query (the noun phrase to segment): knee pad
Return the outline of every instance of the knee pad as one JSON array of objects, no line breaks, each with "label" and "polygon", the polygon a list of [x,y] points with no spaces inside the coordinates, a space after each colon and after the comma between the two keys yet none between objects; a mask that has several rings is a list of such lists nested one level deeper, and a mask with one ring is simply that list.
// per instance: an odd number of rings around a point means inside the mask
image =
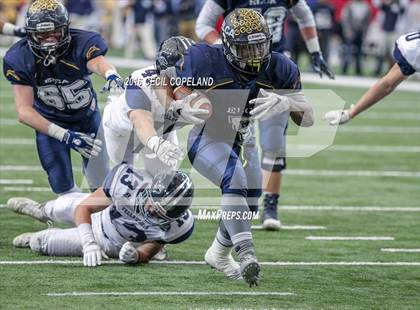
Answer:
[{"label": "knee pad", "polygon": [[270,152],[264,151],[262,152],[261,163],[261,168],[266,171],[275,172],[281,172],[281,171],[286,169],[286,159],[284,156],[284,152],[283,154],[279,152]]}]

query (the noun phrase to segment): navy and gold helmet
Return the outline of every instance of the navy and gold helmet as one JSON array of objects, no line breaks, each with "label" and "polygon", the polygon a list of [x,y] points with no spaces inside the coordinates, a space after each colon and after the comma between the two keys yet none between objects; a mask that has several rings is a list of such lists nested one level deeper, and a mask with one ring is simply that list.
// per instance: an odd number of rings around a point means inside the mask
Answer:
[{"label": "navy and gold helmet", "polygon": [[164,225],[178,219],[183,216],[190,207],[192,203],[194,192],[193,182],[187,174],[181,171],[176,171],[169,173],[165,173],[159,174],[154,177],[150,188],[146,188],[140,195],[137,200],[138,209],[145,221],[152,225]]},{"label": "navy and gold helmet", "polygon": [[[69,16],[66,8],[59,0],[35,0],[30,6],[27,12],[25,22],[25,29],[27,33],[28,43],[33,53],[38,57],[44,60],[44,65],[54,64],[58,57],[65,53],[70,44],[71,38],[69,32]],[[46,37],[53,35],[56,37],[55,42],[45,42]]]},{"label": "navy and gold helmet", "polygon": [[183,36],[174,36],[162,42],[159,48],[156,59],[156,68],[159,72],[173,66],[182,58],[184,53],[196,42],[191,39]]},{"label": "navy and gold helmet", "polygon": [[271,56],[272,44],[272,37],[267,23],[263,16],[256,10],[244,8],[239,8],[228,14],[224,20],[222,27],[222,41],[224,49],[224,53],[228,61],[234,68],[243,73],[250,74],[257,74],[265,69],[269,62]]}]

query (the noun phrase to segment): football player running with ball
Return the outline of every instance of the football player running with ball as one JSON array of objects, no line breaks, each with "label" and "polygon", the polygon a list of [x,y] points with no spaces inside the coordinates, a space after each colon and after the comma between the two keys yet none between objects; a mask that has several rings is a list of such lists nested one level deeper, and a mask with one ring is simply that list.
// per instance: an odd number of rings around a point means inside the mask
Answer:
[{"label": "football player running with ball", "polygon": [[394,57],[396,62],[386,75],[379,80],[376,84],[369,89],[355,105],[352,105],[350,109],[330,111],[325,114],[324,118],[332,125],[340,125],[348,122],[360,113],[374,105],[388,95],[403,81],[416,72],[420,72],[420,31],[402,35],[396,42],[394,50]]},{"label": "football player running with ball", "polygon": [[[205,261],[232,279],[242,278],[251,286],[259,283],[260,266],[257,260],[252,238],[250,219],[243,215],[257,211],[259,198],[261,194],[261,172],[253,128],[253,120],[289,112],[294,120],[302,126],[311,126],[313,121],[313,111],[300,90],[301,86],[298,68],[289,58],[279,53],[271,52],[272,38],[266,21],[260,13],[251,9],[236,9],[226,17],[222,27],[222,45],[196,44],[190,48],[176,66],[161,73],[170,77],[178,77],[185,81],[211,77],[215,83],[200,88],[212,89],[206,93],[213,106],[211,115],[204,125],[196,125],[190,132],[188,138],[188,156],[195,169],[222,189],[221,208],[223,213],[239,214],[236,218],[222,217],[217,233],[212,245],[205,254]],[[294,92],[286,96],[281,96],[265,89],[284,89]],[[239,265],[233,258],[231,254],[233,248],[238,255]]]},{"label": "football player running with ball", "polygon": [[119,258],[123,262],[130,264],[140,262],[147,262],[167,244],[175,244],[184,241],[192,234],[194,227],[194,217],[189,208],[193,199],[194,189],[192,181],[185,173],[178,171],[155,176],[152,181],[128,164],[122,164],[113,168],[107,177],[103,185],[92,194],[76,193],[71,193],[61,196],[55,200],[40,204],[28,198],[10,198],[7,204],[8,208],[18,213],[31,216],[43,222],[49,221],[73,224],[78,228],[59,229],[54,228],[32,233],[25,233],[16,237],[12,243],[17,247],[30,247],[32,251],[45,255],[54,256],[83,256],[84,266],[96,266],[101,264],[103,257]]},{"label": "football player running with ball", "polygon": [[100,137],[96,136],[101,123],[101,119],[96,96],[90,77],[93,72],[107,80],[103,90],[121,92],[125,84],[113,66],[104,57],[107,51],[107,45],[99,34],[75,29],[69,29],[69,21],[68,12],[61,2],[54,0],[37,0],[31,4],[27,12],[25,29],[28,37],[19,41],[9,49],[4,58],[4,75],[12,83],[19,121],[35,130],[37,148],[42,167],[47,172],[50,185],[54,192],[61,195],[73,191],[80,191],[74,183],[71,161],[70,149],[77,151],[83,157],[83,169],[92,191],[101,185],[108,170],[108,158]]},{"label": "football player running with ball", "polygon": [[[196,31],[199,38],[210,44],[222,44],[222,37],[216,29],[217,20],[221,15],[225,17],[236,8],[248,8],[256,10],[262,14],[267,21],[272,37],[272,45],[273,51],[284,53],[286,46],[284,33],[286,18],[290,12],[298,24],[310,55],[313,69],[322,77],[323,73],[333,80],[334,75],[322,55],[317,34],[315,20],[312,12],[305,0],[273,0],[267,1],[259,0],[255,1],[245,0],[207,0],[199,14],[196,24]],[[269,230],[277,230],[281,228],[281,223],[278,213],[278,204],[280,200],[280,191],[282,180],[282,171],[286,169],[286,137],[289,114],[284,112],[280,117],[269,117],[258,122],[259,128],[259,142],[262,150],[261,167],[263,174],[264,202],[264,210],[262,221],[263,228]]]}]

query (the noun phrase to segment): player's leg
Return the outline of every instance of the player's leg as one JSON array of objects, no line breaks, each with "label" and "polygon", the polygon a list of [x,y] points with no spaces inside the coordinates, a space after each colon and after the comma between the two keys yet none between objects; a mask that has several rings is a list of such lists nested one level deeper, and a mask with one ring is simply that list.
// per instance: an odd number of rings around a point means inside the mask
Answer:
[{"label": "player's leg", "polygon": [[88,196],[88,194],[82,193],[69,193],[59,196],[57,199],[49,201],[45,203],[40,203],[28,198],[22,197],[18,197],[10,198],[7,203],[7,207],[17,213],[30,216],[43,222],[50,222],[48,221],[63,223],[74,224],[74,211],[79,203]]},{"label": "player's leg", "polygon": [[[82,243],[77,228],[61,229],[54,228],[52,229],[48,229],[35,233],[30,236],[29,242],[29,246],[31,249],[33,251],[43,255],[54,256],[83,256],[82,247]],[[19,238],[20,236],[16,237]]]},{"label": "player's leg", "polygon": [[72,192],[80,192],[80,190],[74,183],[71,160],[70,153],[70,148],[57,140],[42,133],[36,132],[36,140],[38,153],[41,164],[48,176],[49,183],[54,193],[61,195]]},{"label": "player's leg", "polygon": [[281,228],[281,223],[278,217],[277,205],[280,199],[280,193],[282,177],[282,172],[286,167],[285,151],[286,143],[286,134],[289,115],[288,113],[283,113],[259,122],[259,127],[260,143],[262,151],[261,162],[261,167],[263,171],[264,206],[262,220],[263,228],[276,230]]},{"label": "player's leg", "polygon": [[133,151],[132,131],[126,131],[118,130],[114,127],[111,119],[112,115],[112,107],[113,103],[111,101],[104,109],[103,118],[102,125],[103,123],[104,140],[106,144],[106,148],[108,156],[114,164],[118,164],[124,162],[132,163],[133,159],[132,149]]},{"label": "player's leg", "polygon": [[262,193],[262,177],[261,168],[258,151],[256,147],[256,142],[254,137],[249,143],[245,144],[243,150],[246,161],[245,171],[248,181],[247,200],[250,211],[254,212],[254,213],[258,212],[259,199]]},{"label": "player's leg", "polygon": [[[190,133],[189,140],[189,157],[195,169],[201,174],[220,187],[222,191],[222,195],[221,204],[222,214],[238,214],[238,217],[232,218],[222,215],[221,226],[214,242],[212,246],[209,250],[219,255],[218,260],[227,259],[226,255],[224,258],[219,254],[223,253],[230,255],[230,249],[232,245],[239,257],[241,273],[244,279],[249,283],[254,283],[258,280],[259,268],[255,255],[252,239],[250,220],[246,218],[245,214],[249,211],[246,199],[247,185],[246,174],[236,152],[226,143],[213,141],[204,136],[198,138],[192,133]],[[228,268],[223,270],[220,264],[215,267],[230,276]],[[223,233],[230,242],[223,242],[221,236]],[[221,249],[217,252],[215,248]]]},{"label": "player's leg", "polygon": [[104,133],[103,129],[101,125],[101,116],[99,111],[91,116],[90,120],[86,121],[81,131],[87,134],[95,134],[95,137],[103,142],[102,149],[97,156],[95,156],[90,159],[83,157],[83,171],[89,185],[90,190],[93,191],[102,185],[105,178],[109,171],[109,160],[108,155],[106,149],[106,142],[104,137]]}]

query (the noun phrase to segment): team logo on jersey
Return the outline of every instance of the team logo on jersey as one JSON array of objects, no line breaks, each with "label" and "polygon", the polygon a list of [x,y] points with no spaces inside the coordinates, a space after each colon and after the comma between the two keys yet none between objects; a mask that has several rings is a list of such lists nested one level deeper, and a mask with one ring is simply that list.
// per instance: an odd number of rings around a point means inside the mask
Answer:
[{"label": "team logo on jersey", "polygon": [[9,69],[9,70],[6,71],[6,77],[12,76],[10,77],[12,77],[16,80],[18,81],[22,80],[20,78],[14,70]]},{"label": "team logo on jersey", "polygon": [[55,0],[37,0],[31,5],[29,9],[29,13],[36,13],[42,11],[46,11],[46,10],[50,11],[54,11],[59,5],[59,3]]},{"label": "team logo on jersey", "polygon": [[100,51],[100,48],[99,48],[94,45],[95,46],[90,47],[86,54],[86,59],[89,60],[90,60],[95,52]]}]

